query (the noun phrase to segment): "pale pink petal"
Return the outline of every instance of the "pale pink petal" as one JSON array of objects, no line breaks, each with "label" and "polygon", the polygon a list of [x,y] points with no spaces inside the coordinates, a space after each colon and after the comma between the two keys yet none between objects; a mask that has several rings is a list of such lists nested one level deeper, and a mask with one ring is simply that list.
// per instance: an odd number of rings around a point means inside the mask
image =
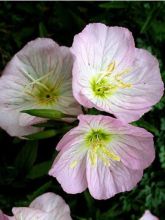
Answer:
[{"label": "pale pink petal", "polygon": [[[151,133],[144,129],[139,127],[124,123],[118,119],[109,116],[101,115],[79,115],[78,118],[80,121],[80,125],[79,129],[74,129],[77,130],[82,130],[82,128],[86,129],[86,133],[89,129],[90,128],[104,128],[110,132],[112,134],[121,135],[119,134],[124,134],[128,135],[128,134],[141,137],[146,137],[146,138],[150,137],[150,138],[154,136]],[[82,131],[85,132],[85,130]]]},{"label": "pale pink petal", "polygon": [[125,166],[130,167],[132,168],[130,169],[144,169],[150,165],[153,161],[155,157],[155,152],[154,148],[153,135],[145,130],[145,129],[134,126],[127,124],[124,123],[117,119],[108,116],[96,115],[98,116],[88,115],[81,115],[77,117],[80,121],[80,127],[83,123],[90,124],[91,129],[94,128],[96,129],[100,127],[106,129],[104,130],[109,131],[112,136],[112,139],[109,144],[109,149],[118,155],[121,159]]},{"label": "pale pink petal", "polygon": [[[153,143],[153,135],[144,129],[124,123],[117,119],[108,116],[98,115],[78,115],[79,125],[65,134],[57,146],[57,150],[61,150],[56,158],[49,174],[57,178],[58,181],[66,192],[71,193],[78,193],[83,191],[88,186],[90,192],[93,197],[97,199],[106,199],[112,197],[117,193],[131,190],[140,180],[142,178],[143,170],[151,164],[155,157],[155,153]],[[100,144],[101,140],[97,137],[99,142],[92,140],[93,145],[86,142],[86,138],[90,131],[94,131],[103,131],[107,134],[109,134],[109,139]],[[112,155],[114,155],[119,158],[114,159]]]},{"label": "pale pink petal", "polygon": [[[0,100],[0,104],[2,115],[0,121],[0,126],[13,136],[19,136],[33,133],[37,130],[29,126],[40,122],[44,120],[35,117],[27,116],[25,118],[25,114],[19,113],[23,110],[32,109],[54,109],[70,115],[77,115],[82,113],[80,105],[75,100],[72,93],[72,73],[73,57],[68,47],[61,47],[52,40],[47,38],[39,38],[30,42],[13,57],[4,70],[0,79],[0,87],[1,93]],[[34,89],[39,85],[44,89],[43,85],[50,86],[51,94],[57,92],[57,95],[53,96],[52,100],[55,100],[50,104],[46,104],[48,103],[39,99],[38,96],[39,91]],[[10,111],[12,115],[15,114],[16,116],[10,124],[9,120],[4,116]],[[42,82],[41,85],[35,83]],[[10,110],[6,113],[6,109]],[[44,95],[40,98],[43,99]]]},{"label": "pale pink petal", "polygon": [[[142,49],[135,49],[134,42],[131,34],[127,29],[119,27],[108,27],[103,24],[88,24],[82,32],[75,36],[71,50],[75,56],[75,60],[73,68],[73,93],[76,99],[84,106],[90,108],[94,107],[99,110],[113,114],[122,121],[127,122],[138,120],[144,113],[149,111],[153,105],[159,101],[163,94],[164,86],[160,74],[159,65],[157,59],[148,52]],[[110,87],[110,85],[116,86],[116,91],[113,91],[105,98],[100,97],[95,94],[92,87],[91,82],[99,73],[106,74],[107,67],[114,62],[115,64],[114,70],[107,76]],[[125,87],[120,85],[120,83],[131,85]],[[120,76],[119,82],[115,79]]]},{"label": "pale pink petal", "polygon": [[134,121],[138,119],[146,112],[150,110],[152,105],[156,104],[159,101],[163,94],[164,86],[161,77],[160,73],[158,60],[148,52],[142,49],[136,49],[136,55],[133,67],[129,74],[125,74],[125,76],[123,76],[123,80],[127,83],[131,83],[132,84],[131,88],[123,89],[118,90],[109,100],[109,107],[114,115],[121,120],[127,122]]},{"label": "pale pink petal", "polygon": [[[60,76],[60,80],[63,82],[60,88],[60,91],[61,97],[59,97],[59,100],[54,107],[54,109],[58,110],[66,114],[71,115],[78,115],[82,113],[81,107],[80,106],[75,100],[73,97],[72,86],[72,75],[73,61],[73,57],[68,47],[61,46],[60,49],[62,61],[62,66],[60,71],[61,75]],[[67,122],[67,119],[66,120]]]},{"label": "pale pink petal", "polygon": [[131,32],[128,31],[128,29],[120,27],[107,27],[106,25],[99,23],[93,23],[95,24],[90,24],[86,26],[82,32],[75,36],[71,50],[75,56],[75,60],[73,70],[73,93],[76,99],[83,105],[87,107],[91,107],[93,106],[89,98],[84,96],[83,91],[84,88],[89,89],[89,80],[91,76],[97,73],[106,69],[111,62],[115,61],[118,71],[123,68],[125,68],[131,65],[133,60],[134,54],[134,41]]},{"label": "pale pink petal", "polygon": [[12,211],[14,215],[15,218],[18,219],[22,220],[22,219],[26,220],[30,220],[35,219],[45,220],[45,219],[51,220],[50,218],[48,219],[47,217],[47,213],[44,212],[38,209],[35,209],[23,207],[18,207],[20,208],[13,208]]},{"label": "pale pink petal", "polygon": [[86,149],[84,149],[80,139],[78,143],[73,143],[69,146],[63,148],[56,158],[48,174],[56,178],[61,185],[64,190],[68,193],[74,194],[75,193],[79,193],[83,191],[87,188],[87,183],[85,174],[86,166]]},{"label": "pale pink petal", "polygon": [[30,208],[37,209],[41,210],[49,214],[51,218],[49,219],[64,220],[71,220],[70,214],[70,210],[68,205],[65,202],[60,196],[56,195],[53,193],[46,193],[38,197],[30,204]]},{"label": "pale pink petal", "polygon": [[134,188],[141,179],[143,174],[143,170],[134,170],[130,169],[125,166],[120,162],[115,162],[111,161],[109,166],[105,166],[102,161],[98,160],[96,165],[91,165],[91,162],[88,156],[87,163],[87,169],[86,176],[87,174],[88,187],[91,194],[95,199],[99,199],[99,200],[103,199],[107,199],[112,197],[116,194],[122,192],[129,191]]},{"label": "pale pink petal", "polygon": [[9,220],[11,218],[9,217],[4,214],[3,213],[0,209],[0,220]]},{"label": "pale pink petal", "polygon": [[33,116],[29,115],[25,113],[21,113],[23,114],[20,114],[19,119],[19,125],[22,126],[27,126],[34,125],[39,123],[43,123],[47,121],[47,119]]},{"label": "pale pink petal", "polygon": [[143,215],[139,220],[159,220],[156,216],[152,215],[150,211],[148,210],[147,209]]},{"label": "pale pink petal", "polygon": [[[134,51],[134,41],[131,33],[128,29],[121,27],[109,27],[103,24],[99,23],[94,23],[86,26],[83,31],[75,36],[74,39],[73,44],[71,49],[75,56],[76,62],[80,63],[79,72],[83,68],[82,64],[85,66],[89,66],[98,70],[107,67],[112,61],[116,61],[117,66],[123,63],[126,67],[125,62],[128,65],[132,63]],[[86,74],[85,72],[82,74]]]},{"label": "pale pink petal", "polygon": [[7,131],[6,132],[12,136],[19,136],[19,137],[40,131],[40,128],[38,128],[30,126],[20,126],[18,122],[19,122],[19,119],[20,113],[16,111],[5,108],[1,108],[0,111],[0,127]]},{"label": "pale pink petal", "polygon": [[155,152],[154,147],[153,138],[149,137],[141,137],[130,135],[120,135],[119,137],[113,140],[112,141],[110,144],[110,149],[113,149],[113,152],[117,154],[120,158],[122,163],[127,167],[133,169],[144,169],[151,165],[155,157]]}]

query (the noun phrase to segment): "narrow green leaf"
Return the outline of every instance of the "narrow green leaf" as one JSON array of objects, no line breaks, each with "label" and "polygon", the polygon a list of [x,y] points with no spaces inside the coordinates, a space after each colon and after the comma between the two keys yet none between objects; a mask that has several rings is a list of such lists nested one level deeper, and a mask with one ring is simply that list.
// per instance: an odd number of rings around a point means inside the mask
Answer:
[{"label": "narrow green leaf", "polygon": [[55,136],[58,132],[52,129],[51,130],[47,130],[38,132],[33,134],[24,136],[26,138],[30,140],[37,140],[49,138]]},{"label": "narrow green leaf", "polygon": [[28,141],[22,148],[18,155],[17,156],[15,161],[15,165],[18,169],[19,170],[29,170],[33,165],[36,160],[37,156],[38,148],[38,143],[35,141]]},{"label": "narrow green leaf", "polygon": [[89,214],[92,216],[93,215],[93,211],[92,207],[94,206],[94,202],[91,196],[87,190],[84,192],[84,195],[88,209]]},{"label": "narrow green leaf", "polygon": [[39,25],[39,36],[42,37],[46,37],[48,33],[46,28],[43,22],[40,22]]},{"label": "narrow green leaf", "polygon": [[48,109],[30,109],[28,110],[24,110],[20,112],[25,113],[26,113],[30,115],[39,117],[43,118],[52,119],[59,119],[65,117],[65,113],[64,115],[62,112],[54,110]]},{"label": "narrow green leaf", "polygon": [[50,170],[51,163],[50,161],[46,161],[35,165],[30,171],[27,176],[27,178],[31,179],[35,179],[45,176],[43,175],[47,175],[49,168]]}]

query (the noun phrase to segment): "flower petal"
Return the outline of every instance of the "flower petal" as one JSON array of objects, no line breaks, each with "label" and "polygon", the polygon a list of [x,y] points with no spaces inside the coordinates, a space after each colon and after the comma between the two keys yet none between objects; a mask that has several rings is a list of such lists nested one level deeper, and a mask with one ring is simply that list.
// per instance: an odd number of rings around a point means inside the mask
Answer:
[{"label": "flower petal", "polygon": [[109,107],[114,115],[118,118],[123,121],[129,122],[137,120],[146,112],[150,110],[152,105],[156,104],[159,101],[163,94],[164,86],[161,77],[159,68],[159,64],[156,58],[149,53],[145,50],[141,49],[136,49],[136,57],[134,63],[134,67],[130,74],[126,74],[123,78],[126,83],[133,84],[130,88],[118,90],[114,95],[110,97],[109,102]]},{"label": "flower petal", "polygon": [[25,126],[25,127],[18,124],[20,113],[14,110],[10,110],[6,108],[1,108],[0,111],[0,127],[4,129],[9,134],[12,136],[16,136],[20,137],[26,135],[40,131],[40,128],[36,128],[31,126]]},{"label": "flower petal", "polygon": [[86,166],[86,159],[85,154],[86,156],[86,149],[81,148],[81,140],[79,140],[80,143],[63,148],[56,158],[49,172],[49,175],[56,177],[58,181],[61,185],[65,192],[73,194],[78,193],[79,193],[83,191],[87,188],[87,183],[85,174]]},{"label": "flower petal", "polygon": [[43,123],[47,121],[47,119],[33,116],[29,115],[25,113],[21,113],[19,117],[19,125],[22,126],[27,126],[34,125],[39,123]]},{"label": "flower petal", "polygon": [[[1,89],[0,104],[2,115],[0,121],[0,126],[5,129],[7,128],[7,132],[12,135],[17,136],[25,135],[33,132],[37,130],[29,126],[40,122],[40,118],[28,117],[21,113],[22,110],[33,109],[54,109],[70,115],[77,115],[82,113],[80,105],[75,100],[72,93],[72,73],[73,57],[68,47],[59,47],[53,40],[46,38],[39,38],[30,42],[12,58],[4,70],[1,78],[0,79],[0,91]],[[5,115],[9,112],[16,115],[12,123],[5,119]],[[52,103],[47,104],[47,100],[52,93],[53,95],[50,99]],[[45,88],[51,93],[42,95]],[[22,127],[26,131],[19,132]],[[39,90],[37,86],[41,86]],[[43,102],[43,97],[46,97]],[[42,83],[39,81],[42,79]],[[50,86],[50,92],[48,89]]]},{"label": "flower petal", "polygon": [[155,157],[155,152],[154,147],[153,138],[149,137],[139,137],[131,135],[120,135],[119,137],[113,140],[112,141],[110,144],[110,148],[112,148],[114,152],[114,153],[118,155],[125,166],[132,169],[144,169],[148,167],[153,161]]},{"label": "flower petal", "polygon": [[139,220],[159,220],[156,216],[152,215],[150,211],[148,210],[147,209],[143,215]]},{"label": "flower petal", "polygon": [[98,161],[97,165],[93,166],[90,162],[90,158],[88,156],[87,163],[87,175],[88,187],[91,194],[95,199],[99,199],[99,200],[103,199],[107,199],[113,197],[115,194],[126,191],[129,191],[135,187],[137,183],[141,180],[143,174],[143,170],[134,170],[130,169],[125,166],[120,162],[115,162],[111,161],[110,166],[105,166],[101,160],[98,160]]},{"label": "flower petal", "polygon": [[115,61],[118,71],[122,70],[121,69],[129,67],[132,64],[134,55],[134,41],[131,32],[128,31],[128,29],[120,27],[107,27],[106,25],[99,23],[93,23],[95,24],[90,24],[85,27],[83,31],[74,37],[73,45],[71,50],[75,56],[75,60],[73,70],[73,92],[74,96],[80,103],[86,107],[93,107],[92,103],[88,97],[85,97],[82,91],[83,87],[88,88],[89,86],[89,80],[93,74],[95,74],[106,69],[111,63]]},{"label": "flower petal", "polygon": [[30,208],[36,209],[49,213],[49,214],[51,218],[49,219],[64,220],[71,220],[70,214],[70,210],[69,207],[62,198],[62,197],[59,196],[54,194],[55,193],[46,193],[38,197],[30,204]]},{"label": "flower petal", "polygon": [[28,208],[24,207],[20,207],[18,208],[13,208],[12,211],[14,215],[15,218],[18,219],[30,220],[35,219],[45,220],[45,219],[51,220],[50,218],[48,219],[47,217],[47,213],[44,212],[36,209]]},{"label": "flower petal", "polygon": [[[0,220],[9,220],[11,218],[9,217],[4,214],[3,213],[0,209]],[[14,219],[13,218],[13,220],[14,220]]]}]

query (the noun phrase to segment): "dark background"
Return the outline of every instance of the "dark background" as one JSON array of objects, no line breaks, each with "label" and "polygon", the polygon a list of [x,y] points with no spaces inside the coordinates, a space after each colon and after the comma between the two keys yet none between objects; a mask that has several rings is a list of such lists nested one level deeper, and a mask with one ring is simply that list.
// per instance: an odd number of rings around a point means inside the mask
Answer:
[{"label": "dark background", "polygon": [[[165,97],[160,102],[136,124],[147,129],[155,135],[156,158],[152,166],[145,171],[144,176],[142,180],[135,189],[130,192],[121,193],[106,201],[97,201],[92,198],[87,191],[84,193],[76,195],[69,195],[65,193],[55,179],[47,176],[47,172],[55,155],[54,150],[56,144],[59,140],[61,136],[56,136],[45,140],[25,141],[9,137],[4,131],[0,130],[0,209],[11,215],[12,206],[26,206],[37,196],[48,191],[52,191],[62,196],[70,206],[73,219],[78,220],[108,220],[112,219],[123,220],[136,220],[142,215],[145,209],[149,209],[162,220],[165,219],[165,180],[165,115],[163,111],[165,104]],[[52,38],[61,45],[71,46],[74,35],[82,30],[86,24],[94,22],[101,22],[111,26],[117,25],[127,27],[133,34],[137,47],[145,48],[154,54],[159,59],[162,76],[165,80],[165,65],[163,62],[165,59],[164,53],[165,49],[165,2],[0,2],[0,70],[2,70],[13,55],[25,45],[29,41],[39,37],[48,37]],[[61,123],[56,123],[55,128],[61,127]]]}]

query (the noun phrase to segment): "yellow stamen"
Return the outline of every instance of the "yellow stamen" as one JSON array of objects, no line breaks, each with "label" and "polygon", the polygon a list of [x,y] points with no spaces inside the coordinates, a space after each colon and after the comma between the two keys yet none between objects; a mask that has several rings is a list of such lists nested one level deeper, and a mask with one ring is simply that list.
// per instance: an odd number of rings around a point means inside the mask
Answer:
[{"label": "yellow stamen", "polygon": [[97,81],[96,82],[97,85],[103,78],[108,76],[114,71],[115,67],[115,61],[113,61],[113,62],[109,64],[107,70],[99,73],[101,73],[101,74]]},{"label": "yellow stamen", "polygon": [[103,147],[102,146],[102,150],[105,155],[111,159],[116,161],[120,161],[120,157],[117,155],[109,151],[107,148]]},{"label": "yellow stamen", "polygon": [[110,166],[109,158],[105,157],[105,155],[101,154],[103,153],[99,151],[98,154],[99,157],[103,162],[105,166]]},{"label": "yellow stamen", "polygon": [[120,80],[117,74],[115,77],[116,82],[117,81],[119,89],[120,88],[129,88],[133,85],[132,84],[123,82],[121,79]]},{"label": "yellow stamen", "polygon": [[92,149],[89,153],[89,157],[91,162],[91,165],[95,165],[97,161],[97,156],[96,151],[95,153]]},{"label": "yellow stamen", "polygon": [[115,61],[114,61],[108,65],[107,72],[112,73],[114,71],[115,67]]},{"label": "yellow stamen", "polygon": [[[92,81],[92,89],[95,95],[104,98],[106,98],[113,94],[118,88],[129,88],[133,85],[130,83],[128,83],[124,82],[122,78],[123,76],[131,71],[130,68],[125,69],[122,71],[118,73],[114,72],[116,65],[115,61],[114,61],[108,65],[107,69],[98,73],[99,74],[97,78],[96,80],[95,78],[94,84]],[[112,74],[113,73],[115,74]]]},{"label": "yellow stamen", "polygon": [[70,167],[71,168],[73,169],[74,168],[77,166],[78,162],[79,161],[75,160],[71,162]]},{"label": "yellow stamen", "polygon": [[41,77],[37,79],[34,79],[30,74],[25,71],[23,72],[32,82],[26,85],[24,89],[25,91],[29,89],[29,86],[33,86],[33,85],[37,84],[41,87],[48,91],[49,91],[49,88],[44,84],[40,82],[42,80],[46,78],[48,78],[48,76],[52,74],[53,71],[49,71],[48,73]]}]

